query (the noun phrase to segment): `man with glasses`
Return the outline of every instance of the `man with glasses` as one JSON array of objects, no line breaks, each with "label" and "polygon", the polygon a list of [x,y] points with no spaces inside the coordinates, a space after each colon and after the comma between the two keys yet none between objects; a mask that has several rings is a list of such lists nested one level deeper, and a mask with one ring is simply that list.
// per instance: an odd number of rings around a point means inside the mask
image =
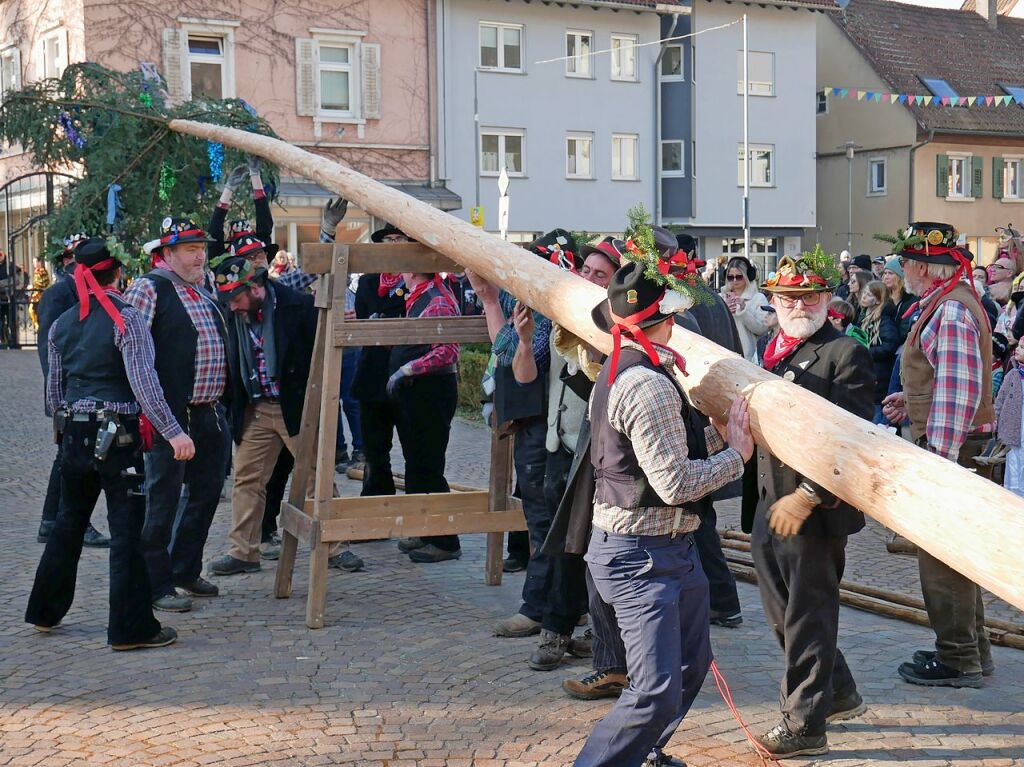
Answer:
[{"label": "man with glasses", "polygon": [[[783,649],[786,666],[781,686],[782,721],[757,740],[776,758],[827,754],[826,722],[854,717],[866,710],[851,673],[838,647],[839,583],[844,572],[847,537],[864,527],[863,514],[758,446],[756,466],[756,510],[753,517],[751,548],[766,617]],[[869,421],[873,414],[874,371],[868,349],[827,322],[828,304],[841,275],[830,259],[824,262],[806,254],[795,260],[784,256],[775,275],[766,284],[781,327],[764,352],[764,368]]]}]

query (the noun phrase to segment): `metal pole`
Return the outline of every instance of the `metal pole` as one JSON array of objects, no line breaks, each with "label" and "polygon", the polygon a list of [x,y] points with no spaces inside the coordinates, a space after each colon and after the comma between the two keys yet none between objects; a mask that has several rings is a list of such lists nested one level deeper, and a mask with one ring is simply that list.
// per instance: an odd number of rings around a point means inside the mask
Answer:
[{"label": "metal pole", "polygon": [[845,143],[846,155],[848,162],[848,235],[847,250],[852,254],[852,222],[853,216],[852,193],[852,164],[856,145],[852,140]]},{"label": "metal pole", "polygon": [[748,260],[751,258],[750,253],[751,244],[750,239],[749,199],[750,181],[749,118],[748,44],[748,19],[745,12],[742,17],[743,57],[743,121],[744,167],[743,219],[744,254]]},{"label": "metal pole", "polygon": [[480,207],[480,158],[482,149],[481,142],[479,110],[478,99],[478,80],[479,70],[474,70],[474,112],[475,134],[476,147],[475,152],[475,166],[476,170],[475,177],[475,206]]}]

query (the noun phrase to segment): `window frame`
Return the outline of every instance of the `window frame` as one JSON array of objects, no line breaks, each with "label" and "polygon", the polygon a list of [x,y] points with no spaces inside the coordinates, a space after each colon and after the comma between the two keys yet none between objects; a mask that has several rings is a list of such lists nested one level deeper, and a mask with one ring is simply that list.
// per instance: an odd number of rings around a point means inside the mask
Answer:
[{"label": "window frame", "polygon": [[[221,75],[222,99],[235,98],[236,94],[234,55],[235,50],[234,39],[234,26],[208,23],[182,23],[180,27],[182,36],[182,65],[181,70],[182,90],[185,100],[193,99],[191,69],[194,57],[202,54],[193,54],[188,47],[190,37],[207,38],[220,38],[222,43],[222,51],[218,62],[221,67]],[[214,63],[211,57],[205,57],[204,63]]]},{"label": "window frame", "polygon": [[[58,26],[48,30],[40,36],[40,45],[42,50],[40,73],[42,78],[60,78],[70,61],[69,53],[67,49],[68,45],[68,32],[66,28],[62,26]],[[58,54],[58,58],[63,58],[63,68],[58,72],[51,73],[47,72],[47,66],[50,60],[47,49],[48,44],[54,41],[63,48],[63,55]]]},{"label": "window frame", "polygon": [[919,76],[920,81],[932,94],[934,98],[939,99],[946,97],[953,99],[959,99],[959,95],[951,85],[944,78],[936,77]]},{"label": "window frame", "polygon": [[[570,180],[595,180],[594,133],[585,131],[568,131],[565,135],[565,179]],[[569,169],[569,141],[582,142],[589,142],[589,165],[587,174],[571,173]],[[582,155],[578,145],[574,154],[578,169]]]},{"label": "window frame", "polygon": [[[750,188],[776,188],[777,165],[776,146],[772,144],[749,143],[748,147],[749,151],[747,159],[749,170]],[[754,177],[751,157],[755,151],[766,151],[770,152],[769,172],[770,178],[768,183],[758,183]],[[737,170],[738,174],[737,187],[743,188],[742,169],[739,164],[743,155],[743,143],[738,143],[737,148]]]},{"label": "window frame", "polygon": [[686,67],[684,47],[682,43],[673,43],[665,46],[665,53],[667,54],[669,50],[674,48],[679,50],[679,72],[675,74],[664,74],[664,68],[667,55],[663,55],[661,64],[658,70],[659,77],[662,82],[676,82],[685,80],[685,71]]},{"label": "window frame", "polygon": [[[947,190],[946,201],[952,201],[974,202],[973,193],[973,153],[953,152],[946,153],[948,163],[947,170]],[[963,171],[961,175],[964,190],[962,194],[954,194],[952,179],[954,162],[963,163]]]},{"label": "window frame", "polygon": [[[639,134],[617,132],[612,134],[611,141],[612,168],[611,177],[613,181],[640,181],[639,168]],[[617,157],[616,146],[616,142],[620,142],[620,153],[622,140],[632,141],[633,169],[633,176],[622,175],[621,170],[621,156]],[[615,172],[615,159],[619,159],[620,171],[618,175]]]},{"label": "window frame", "polygon": [[[658,161],[662,178],[686,178],[686,160],[685,143],[683,139],[662,139],[659,144],[659,156]],[[666,170],[664,164],[665,155],[664,150],[666,144],[678,144],[680,148],[680,166],[678,170]]]},{"label": "window frame", "polygon": [[[525,25],[505,22],[478,20],[477,66],[481,71],[516,74],[525,74]],[[519,32],[520,65],[516,68],[505,66],[504,57],[505,59],[504,45],[502,40],[504,29],[513,29]],[[482,58],[482,32],[485,27],[492,27],[497,30],[496,41],[497,45],[496,54],[496,66],[483,65]]]},{"label": "window frame", "polygon": [[[882,197],[887,196],[888,184],[888,170],[886,157],[870,157],[867,163],[868,172],[867,177],[867,186],[866,197]],[[880,188],[876,188],[875,183],[874,169],[879,163],[882,166],[884,183]]]},{"label": "window frame", "polygon": [[827,115],[829,114],[830,103],[828,91],[824,89],[816,91],[816,116]]},{"label": "window frame", "polygon": [[[500,174],[507,151],[506,146],[506,139],[510,136],[520,137],[520,152],[522,169],[518,171],[505,170],[509,178],[521,178],[526,177],[526,152],[525,129],[511,128],[489,128],[480,128],[478,147],[480,168],[480,176],[497,178]],[[485,170],[483,162],[483,136],[498,136],[498,169],[494,171]]]},{"label": "window frame", "polygon": [[[639,42],[639,35],[627,33],[613,32],[610,36],[610,80],[617,82],[639,82],[639,75],[638,58],[637,53]],[[621,59],[623,50],[628,50],[632,57],[632,76],[620,75],[616,75],[615,71],[616,51],[615,47],[616,41],[623,43],[618,50]]]},{"label": "window frame", "polygon": [[[565,32],[566,51],[565,70],[565,76],[569,78],[582,79],[595,79],[594,64],[594,40],[595,36],[593,31],[569,28]],[[588,37],[590,42],[590,48],[586,56],[582,56],[578,53],[574,54],[570,57],[568,50],[568,42],[570,37],[575,37],[577,46],[580,44],[580,40],[584,37]],[[578,72],[570,72],[569,68],[571,63],[577,62],[585,60],[587,71],[582,73]]]},{"label": "window frame", "polygon": [[[1013,203],[1024,202],[1024,169],[1024,155],[1002,155],[1003,173],[1002,196],[1000,200]],[[1007,172],[1008,168],[1011,163],[1017,165],[1017,194],[1011,197],[1007,192],[1008,187],[1007,180]]]},{"label": "window frame", "polygon": [[[771,80],[767,83],[770,87],[770,92],[766,93],[754,92],[749,89],[756,84],[764,84],[766,82],[752,79],[748,79],[747,85],[749,96],[770,98],[776,96],[775,79],[775,52],[769,51],[760,51],[748,50],[748,69],[751,69],[752,57],[756,55],[765,55],[771,57]],[[743,51],[739,49],[737,61],[738,70],[737,75],[737,95],[743,96],[743,92],[742,61]]]},{"label": "window frame", "polygon": [[[0,103],[6,100],[6,94],[9,89],[14,88],[20,88],[21,84],[20,57],[20,47],[15,43],[11,43],[0,47]],[[10,68],[15,74],[13,83],[5,83],[3,80],[3,73],[8,59],[11,63]]]},{"label": "window frame", "polygon": [[[330,120],[362,120],[362,94],[361,35],[314,33],[312,38],[314,43],[314,67],[315,109],[317,119]],[[321,84],[323,71],[332,72],[349,72],[349,96],[350,110],[325,109],[323,106]],[[348,66],[332,62],[324,63],[321,58],[321,47],[334,48],[348,48],[350,52]]]}]

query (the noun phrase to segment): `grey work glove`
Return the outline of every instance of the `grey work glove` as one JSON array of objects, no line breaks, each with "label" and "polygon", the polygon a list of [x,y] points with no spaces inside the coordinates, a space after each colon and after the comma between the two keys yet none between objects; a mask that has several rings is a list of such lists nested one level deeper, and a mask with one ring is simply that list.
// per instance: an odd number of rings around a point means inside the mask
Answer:
[{"label": "grey work glove", "polygon": [[386,390],[387,396],[391,399],[395,399],[400,388],[410,382],[411,378],[411,371],[407,365],[403,365],[390,376],[386,385]]},{"label": "grey work glove", "polygon": [[223,180],[221,186],[222,191],[227,188],[233,193],[248,179],[248,168],[244,165],[239,165],[232,169],[228,175]]},{"label": "grey work glove", "polygon": [[340,197],[328,201],[323,208],[321,226],[321,231],[332,239],[335,237],[337,226],[346,216],[348,204],[348,200]]},{"label": "grey work glove", "polygon": [[246,157],[248,169],[248,174],[252,176],[261,174],[262,164],[262,160],[260,157],[249,154]]}]

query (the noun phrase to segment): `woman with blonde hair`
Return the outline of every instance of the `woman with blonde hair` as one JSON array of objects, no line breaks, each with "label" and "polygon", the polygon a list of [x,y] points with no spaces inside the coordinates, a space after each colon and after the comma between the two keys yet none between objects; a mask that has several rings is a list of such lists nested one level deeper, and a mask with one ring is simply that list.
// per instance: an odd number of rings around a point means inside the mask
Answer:
[{"label": "woman with blonde hair", "polygon": [[744,358],[755,363],[758,357],[757,340],[775,325],[766,296],[760,292],[757,282],[755,266],[744,256],[732,256],[726,264],[725,284],[721,290],[721,294],[732,316],[741,341]]},{"label": "woman with blonde hair", "polygon": [[905,285],[903,269],[898,258],[893,257],[886,262],[881,279],[888,291],[889,300],[894,310],[894,318],[899,329],[901,345],[905,340],[912,324],[912,317],[906,316],[908,312],[918,300],[917,296],[908,292]]},{"label": "woman with blonde hair", "polygon": [[859,325],[868,338],[870,352],[875,368],[876,383],[875,390],[875,410],[874,423],[878,424],[887,423],[882,414],[881,402],[888,394],[888,387],[900,342],[899,328],[895,316],[895,309],[889,298],[885,284],[877,280],[867,282],[858,293],[858,299],[862,313]]}]

